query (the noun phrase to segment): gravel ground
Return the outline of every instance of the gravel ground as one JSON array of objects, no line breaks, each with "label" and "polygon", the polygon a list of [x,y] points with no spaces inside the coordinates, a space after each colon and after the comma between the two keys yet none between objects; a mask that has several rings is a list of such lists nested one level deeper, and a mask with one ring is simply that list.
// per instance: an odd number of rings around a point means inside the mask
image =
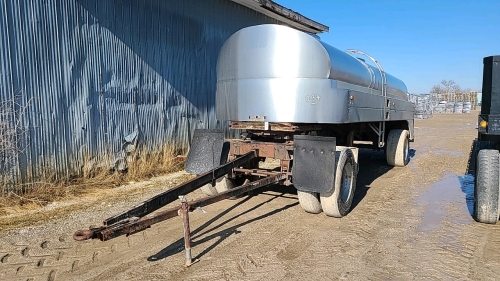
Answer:
[{"label": "gravel ground", "polygon": [[[187,179],[183,172],[118,188],[109,193],[68,202],[55,203],[38,212],[71,206],[65,215],[48,218],[37,225],[0,232],[0,280],[337,280],[452,280],[496,280],[500,272],[500,230],[498,225],[485,225],[474,222],[471,216],[473,193],[473,177],[465,174],[472,142],[477,134],[476,127],[477,111],[471,114],[437,115],[427,120],[416,120],[416,142],[412,143],[413,157],[409,165],[403,168],[387,167],[383,153],[367,150],[360,151],[360,169],[354,206],[350,214],[341,219],[328,218],[323,214],[313,215],[301,211],[294,188],[270,187],[253,196],[219,202],[205,208],[206,214],[195,212],[191,213],[192,250],[199,262],[188,268],[183,267],[184,260],[181,219],[177,218],[155,225],[143,232],[103,242],[95,241],[76,242],[71,238],[74,231],[101,224],[102,219],[109,217],[175,185],[177,181]],[[202,197],[201,191],[189,195],[190,200]]]}]

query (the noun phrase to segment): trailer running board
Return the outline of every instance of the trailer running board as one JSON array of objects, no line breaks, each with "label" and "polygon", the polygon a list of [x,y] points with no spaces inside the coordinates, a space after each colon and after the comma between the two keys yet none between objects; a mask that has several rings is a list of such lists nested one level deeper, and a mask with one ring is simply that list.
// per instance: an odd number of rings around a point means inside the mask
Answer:
[{"label": "trailer running board", "polygon": [[[234,169],[256,157],[256,152],[252,151],[221,166],[196,177],[191,180],[179,185],[174,188],[145,201],[129,210],[109,218],[103,221],[103,226],[89,229],[76,231],[73,236],[74,240],[81,241],[92,239],[98,239],[105,241],[124,235],[130,235],[139,232],[148,228],[152,225],[180,215],[187,217],[187,212],[209,205],[227,198],[236,197],[258,188],[278,183],[286,179],[286,174],[279,172],[271,172],[264,177],[256,181],[246,183],[240,186],[217,194],[212,196],[189,202],[185,199],[185,195],[199,188],[205,184],[212,182],[230,172]],[[153,213],[155,211],[181,198],[182,205],[180,206]],[[186,224],[186,218],[183,222]],[[189,239],[186,239],[186,245]]]}]

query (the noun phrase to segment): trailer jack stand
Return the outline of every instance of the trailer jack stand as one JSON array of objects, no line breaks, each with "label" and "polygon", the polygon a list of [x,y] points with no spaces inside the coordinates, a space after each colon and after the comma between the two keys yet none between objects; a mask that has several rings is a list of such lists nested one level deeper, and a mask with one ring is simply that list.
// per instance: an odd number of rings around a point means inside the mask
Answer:
[{"label": "trailer jack stand", "polygon": [[189,220],[189,205],[186,200],[185,196],[182,195],[178,197],[181,201],[181,209],[179,209],[179,215],[182,217],[183,221],[185,249],[185,254],[186,258],[185,267],[188,267],[195,263],[199,261],[198,259],[192,260],[191,245],[190,229]]}]

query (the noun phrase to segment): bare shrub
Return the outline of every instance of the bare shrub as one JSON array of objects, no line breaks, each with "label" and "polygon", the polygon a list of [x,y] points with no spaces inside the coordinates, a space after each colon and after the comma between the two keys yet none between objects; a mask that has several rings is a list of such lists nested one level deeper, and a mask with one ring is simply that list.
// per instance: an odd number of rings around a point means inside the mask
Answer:
[{"label": "bare shrub", "polygon": [[54,173],[46,172],[39,178],[24,179],[28,182],[21,183],[16,179],[18,157],[26,149],[21,144],[25,138],[25,132],[20,122],[30,102],[29,100],[25,105],[21,105],[16,102],[17,96],[10,100],[0,101],[0,216],[39,208],[50,203],[91,193],[97,193],[101,190],[116,187],[128,182],[142,180],[172,172],[182,170],[183,161],[176,156],[183,152],[172,143],[167,143],[158,151],[150,151],[144,148],[132,153],[128,158],[128,168],[124,171],[109,170],[109,166],[91,165],[91,161],[85,157],[81,174],[67,178],[57,177]]},{"label": "bare shrub", "polygon": [[20,141],[25,132],[21,125],[22,117],[31,100],[26,103],[26,105],[22,105],[16,102],[17,97],[13,97],[12,99],[0,101],[0,169],[1,189],[2,193],[6,193],[8,184],[12,185],[15,181],[13,174],[13,169],[15,168],[18,155],[24,151],[25,147],[22,146]]}]

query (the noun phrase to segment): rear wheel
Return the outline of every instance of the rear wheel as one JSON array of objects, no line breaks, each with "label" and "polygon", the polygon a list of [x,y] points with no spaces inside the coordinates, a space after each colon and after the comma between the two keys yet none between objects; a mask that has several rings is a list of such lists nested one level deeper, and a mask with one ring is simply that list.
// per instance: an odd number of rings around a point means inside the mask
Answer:
[{"label": "rear wheel", "polygon": [[215,186],[211,186],[213,185],[210,183],[204,185],[200,188],[203,193],[208,196],[212,196],[217,194],[217,191]]},{"label": "rear wheel", "polygon": [[348,214],[351,207],[356,185],[356,164],[353,153],[350,149],[345,149],[340,152],[340,155],[336,166],[334,187],[330,192],[320,193],[320,199],[322,208],[326,215],[339,218]]},{"label": "rear wheel", "polygon": [[500,156],[499,151],[495,150],[486,149],[484,150],[480,150],[477,157],[476,167],[475,188],[474,194],[475,198],[474,205],[474,213],[477,221],[483,223],[494,224],[498,221],[499,215],[499,191],[500,185],[499,180]]},{"label": "rear wheel", "polygon": [[233,181],[225,176],[222,177],[216,180],[216,184],[213,187],[211,183],[205,184],[205,185],[201,187],[201,191],[206,195],[208,196],[212,196],[218,194],[218,193],[226,191],[233,188],[235,186],[234,185]]},{"label": "rear wheel", "polygon": [[299,198],[299,203],[303,210],[304,210],[309,213],[317,214],[321,212],[322,210],[319,198],[318,197],[318,193],[305,191],[301,191],[297,190],[298,200]]},{"label": "rear wheel", "polygon": [[407,165],[409,161],[409,134],[408,130],[394,129],[389,132],[386,145],[386,157],[388,165],[392,166],[403,167]]}]

